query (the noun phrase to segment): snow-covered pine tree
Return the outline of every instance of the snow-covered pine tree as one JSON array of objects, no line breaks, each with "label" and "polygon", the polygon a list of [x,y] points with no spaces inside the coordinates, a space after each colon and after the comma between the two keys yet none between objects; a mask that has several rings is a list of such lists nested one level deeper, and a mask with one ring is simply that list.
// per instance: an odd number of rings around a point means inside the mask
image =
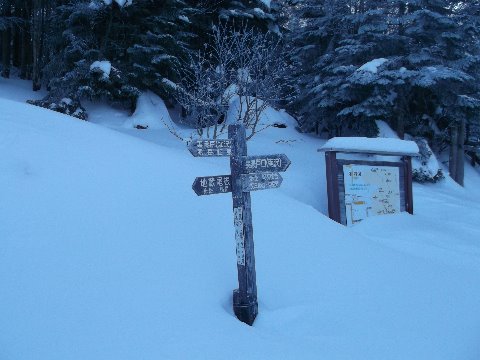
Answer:
[{"label": "snow-covered pine tree", "polygon": [[248,23],[250,26],[263,31],[279,32],[278,23],[279,2],[275,0],[224,0],[218,2],[219,4],[217,9],[220,20],[228,22],[234,22],[238,24],[243,23]]},{"label": "snow-covered pine tree", "polygon": [[[119,2],[107,3],[103,1],[94,0],[92,1],[65,1],[63,5],[57,6],[48,19],[49,27],[46,34],[46,51],[48,55],[46,63],[43,69],[43,80],[50,92],[45,99],[31,103],[49,108],[85,119],[87,114],[80,105],[80,101],[85,98],[94,99],[102,98],[114,102],[130,105],[134,104],[139,91],[129,84],[128,80],[121,67],[125,60],[125,39],[126,29],[122,27],[126,16],[125,7],[128,3]],[[100,62],[105,66],[93,66]]]},{"label": "snow-covered pine tree", "polygon": [[48,34],[48,41],[50,60],[44,70],[50,91],[48,98],[43,101],[42,106],[56,106],[62,98],[67,97],[76,103],[83,98],[95,99],[102,98],[114,103],[122,103],[133,109],[140,89],[150,89],[164,97],[168,97],[168,86],[177,74],[178,60],[188,49],[190,37],[185,28],[188,24],[188,19],[182,15],[182,7],[186,6],[183,2],[175,0],[159,3],[152,0],[128,1],[105,1],[95,0],[78,2],[69,1],[64,5],[56,8],[49,22],[52,26]]},{"label": "snow-covered pine tree", "polygon": [[176,0],[170,0],[161,2],[149,0],[138,0],[129,10],[130,19],[129,34],[132,41],[127,50],[128,56],[128,74],[133,84],[140,88],[152,90],[166,100],[170,99],[172,95],[172,84],[178,81],[179,69],[191,50],[196,38],[191,29],[191,18],[201,11],[190,7],[184,1]]},{"label": "snow-covered pine tree", "polygon": [[10,76],[11,60],[11,40],[12,26],[11,1],[5,0],[0,3],[0,17],[1,47],[0,47],[2,62],[1,76],[7,78]]},{"label": "snow-covered pine tree", "polygon": [[305,131],[318,131],[320,122],[313,116],[309,116],[311,110],[308,105],[310,98],[309,92],[306,88],[316,77],[313,67],[317,58],[324,52],[325,44],[331,36],[321,30],[329,27],[322,22],[326,19],[323,7],[323,1],[311,0],[305,1],[295,1],[290,8],[287,37],[287,43],[292,49],[288,59],[291,69],[290,74],[286,77],[288,87],[290,91],[290,95],[287,99],[289,108],[291,112],[296,114],[297,118],[304,126]]},{"label": "snow-covered pine tree", "polygon": [[[29,27],[29,18],[26,9],[28,5],[28,1],[2,0],[0,3],[0,42],[1,76],[8,78],[10,75],[11,68],[16,66],[25,70],[27,60],[26,53],[26,48],[30,45],[26,36],[26,32]],[[26,71],[19,75],[26,77]]]},{"label": "snow-covered pine tree", "polygon": [[202,0],[198,1],[190,0],[185,0],[189,7],[185,11],[191,14],[187,16],[191,22],[191,28],[196,37],[195,41],[193,44],[195,49],[202,49],[205,44],[212,44],[213,40],[211,36],[212,26],[221,22],[229,27],[238,28],[247,25],[256,30],[264,33],[268,31],[276,33],[280,33],[279,18],[281,5],[285,0]]},{"label": "snow-covered pine tree", "polygon": [[0,6],[0,52],[2,63],[2,76],[8,77],[11,68],[16,67],[19,71],[18,73],[21,78],[33,80],[33,91],[40,90],[41,84],[42,68],[48,55],[45,51],[44,47],[45,43],[45,33],[48,25],[46,20],[56,6],[60,5],[64,1],[60,0],[1,0]]},{"label": "snow-covered pine tree", "polygon": [[[478,36],[474,20],[465,15],[477,9],[478,3],[453,2],[444,0],[420,0],[412,1],[400,0],[357,2],[338,0],[313,1],[313,6],[304,6],[304,15],[297,32],[293,38],[296,48],[293,59],[297,65],[298,73],[297,88],[298,96],[294,105],[304,130],[328,129],[329,135],[348,134],[374,135],[373,119],[386,120],[402,138],[406,131],[415,136],[423,136],[432,140],[435,134],[448,133],[449,141],[452,145],[452,162],[451,176],[461,184],[462,169],[452,170],[464,162],[454,155],[463,156],[463,136],[466,123],[478,122],[474,114],[478,113]],[[308,19],[313,10],[322,15]]]},{"label": "snow-covered pine tree", "polygon": [[[385,10],[381,5],[385,2],[373,1],[355,1],[333,0],[301,2],[298,6],[299,15],[298,28],[293,33],[294,50],[292,60],[296,69],[296,79],[297,97],[293,105],[298,115],[303,131],[328,131],[330,136],[352,134],[372,136],[378,132],[374,120],[385,116],[386,109],[392,101],[391,97],[382,97],[375,85],[374,76],[385,59],[395,55],[395,47],[388,34]],[[362,68],[365,63],[370,64]]]},{"label": "snow-covered pine tree", "polygon": [[[462,2],[461,14],[465,25],[465,31],[475,35],[472,37],[476,40],[468,47],[478,50],[472,54],[479,56],[480,48],[480,0],[473,0],[467,3]],[[467,125],[467,135],[466,139],[468,143],[477,144],[480,142],[480,119],[478,117],[470,119]],[[480,86],[480,71],[475,71],[475,83]],[[478,89],[476,93],[480,92]]]},{"label": "snow-covered pine tree", "polygon": [[411,38],[414,44],[405,60],[405,67],[412,72],[410,81],[416,97],[410,104],[411,117],[405,125],[407,131],[415,135],[423,135],[427,128],[432,135],[439,130],[450,145],[450,176],[459,183],[463,184],[464,145],[466,124],[473,122],[478,123],[478,112],[480,108],[478,80],[480,61],[478,43],[478,28],[472,27],[468,20],[467,11],[471,11],[473,7],[462,8],[463,3],[443,0],[420,0],[410,6],[409,10],[403,18],[405,34]]}]

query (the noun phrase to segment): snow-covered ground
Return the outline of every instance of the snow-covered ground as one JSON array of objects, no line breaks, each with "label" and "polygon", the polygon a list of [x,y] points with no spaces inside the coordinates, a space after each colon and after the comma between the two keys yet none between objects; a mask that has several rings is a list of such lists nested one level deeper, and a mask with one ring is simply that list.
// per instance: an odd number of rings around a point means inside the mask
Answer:
[{"label": "snow-covered ground", "polygon": [[192,158],[185,145],[160,126],[141,131],[132,128],[144,115],[151,125],[161,104],[152,99],[152,111],[138,112],[135,120],[119,111],[97,104],[88,104],[91,122],[85,122],[23,103],[27,98],[40,97],[29,92],[27,82],[0,79],[0,316],[0,360],[221,359],[476,359],[480,358],[480,205],[479,170],[466,166],[466,188],[461,188],[448,179],[436,185],[414,185],[415,216],[404,214],[372,218],[350,228],[338,225],[327,218],[323,155],[316,151],[325,141],[295,132],[294,122],[287,114],[270,110],[265,121],[285,122],[288,128],[269,128],[249,141],[249,154],[286,153],[292,161],[280,189],[252,193],[259,304],[259,315],[252,328],[236,320],[231,307],[231,291],[236,288],[236,263],[231,198],[227,195],[197,197],[190,187],[195,177],[228,173],[228,159]]}]

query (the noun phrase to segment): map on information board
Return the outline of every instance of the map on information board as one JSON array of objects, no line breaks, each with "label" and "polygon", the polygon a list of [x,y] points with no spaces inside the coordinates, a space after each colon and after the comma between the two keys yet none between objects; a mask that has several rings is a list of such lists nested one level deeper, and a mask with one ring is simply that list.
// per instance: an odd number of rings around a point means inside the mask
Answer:
[{"label": "map on information board", "polygon": [[399,167],[383,166],[375,166],[350,164],[348,165],[343,165],[343,169],[345,189],[345,205],[347,225],[352,225],[361,221],[368,217],[380,215],[399,213],[401,209],[399,171]]}]

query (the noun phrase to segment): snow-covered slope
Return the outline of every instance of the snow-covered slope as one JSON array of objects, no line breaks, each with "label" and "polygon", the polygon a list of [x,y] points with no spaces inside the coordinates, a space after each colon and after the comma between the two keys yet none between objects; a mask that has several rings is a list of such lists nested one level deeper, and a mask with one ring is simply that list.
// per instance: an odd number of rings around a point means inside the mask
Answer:
[{"label": "snow-covered slope", "polygon": [[287,129],[271,128],[257,135],[249,145],[250,154],[286,153],[292,161],[281,189],[252,193],[260,313],[252,328],[238,321],[231,310],[231,291],[237,287],[231,198],[227,195],[197,197],[190,187],[196,176],[228,173],[228,160],[192,158],[182,143],[167,139],[168,131],[136,132],[150,141],[17,102],[1,99],[0,104],[0,328],[0,360],[127,359],[478,359],[480,328],[480,245],[478,171],[467,167],[466,190],[447,180],[437,185],[415,185],[415,215],[381,216],[347,229],[326,218],[323,158],[316,151],[324,142],[297,133],[287,114],[271,111],[267,115],[288,123]]}]

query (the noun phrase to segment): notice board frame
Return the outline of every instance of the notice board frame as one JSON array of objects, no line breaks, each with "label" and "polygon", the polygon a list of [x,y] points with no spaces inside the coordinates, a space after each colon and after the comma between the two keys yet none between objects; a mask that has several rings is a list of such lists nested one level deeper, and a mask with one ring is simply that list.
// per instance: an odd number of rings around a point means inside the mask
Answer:
[{"label": "notice board frame", "polygon": [[[327,185],[328,207],[329,218],[343,225],[347,225],[346,217],[345,196],[343,165],[358,165],[395,167],[399,168],[400,199],[401,201],[400,207],[401,211],[405,211],[413,215],[412,169],[411,156],[407,155],[402,155],[400,161],[382,161],[337,159],[337,153],[347,153],[347,151],[325,151],[325,156]],[[400,154],[393,154],[384,153],[375,155],[387,156]]]}]

